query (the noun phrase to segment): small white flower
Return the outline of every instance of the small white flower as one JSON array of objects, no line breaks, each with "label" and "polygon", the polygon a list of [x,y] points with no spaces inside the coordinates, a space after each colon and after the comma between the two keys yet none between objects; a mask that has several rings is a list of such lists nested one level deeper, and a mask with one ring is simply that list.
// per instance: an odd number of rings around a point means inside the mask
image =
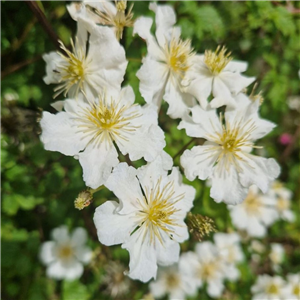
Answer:
[{"label": "small white flower", "polygon": [[242,250],[240,246],[240,236],[236,233],[228,233],[230,234],[222,233],[215,233],[214,236],[215,245],[219,250],[220,255],[227,264],[227,272],[226,276],[229,280],[234,281],[240,277],[240,273],[235,264],[242,262],[244,260],[244,256]]},{"label": "small white flower", "polygon": [[283,299],[295,300],[299,300],[300,298],[300,273],[296,273],[298,274],[288,274],[287,277],[287,284],[285,288],[284,289],[285,298]]},{"label": "small white flower", "polygon": [[66,6],[72,18],[77,21],[80,16],[84,16],[91,19],[94,22],[99,24],[106,25],[112,27],[117,39],[120,40],[122,37],[124,27],[133,27],[133,20],[132,22],[133,15],[132,11],[133,3],[126,14],[125,12],[127,5],[127,1],[122,0],[120,1],[115,1],[115,5],[113,5],[112,1],[103,0],[101,1],[96,1],[84,0],[83,3],[79,4],[76,2]]},{"label": "small white flower", "polygon": [[92,257],[92,253],[91,249],[85,246],[87,239],[87,235],[85,229],[81,228],[76,228],[70,236],[66,226],[61,226],[52,230],[52,237],[53,241],[48,241],[42,244],[40,251],[40,259],[47,267],[46,275],[50,278],[72,280],[79,278],[82,274],[84,270],[82,265],[89,263]]},{"label": "small white flower", "polygon": [[157,265],[171,265],[179,260],[180,243],[188,239],[188,229],[183,220],[190,209],[195,195],[195,189],[182,183],[182,177],[177,168],[173,168],[171,174],[167,176],[167,171],[163,168],[162,155],[154,161],[136,170],[124,163],[119,164],[114,170],[105,185],[118,197],[119,203],[115,201],[107,201],[96,209],[94,220],[100,242],[108,246],[118,244],[129,251],[130,255],[129,272],[129,277],[146,282],[152,278],[156,278]]},{"label": "small white flower", "polygon": [[44,78],[45,84],[59,84],[54,90],[55,92],[54,98],[61,94],[67,95],[71,98],[77,98],[80,91],[88,96],[92,95],[95,97],[106,88],[109,89],[119,89],[123,79],[127,65],[124,48],[118,42],[110,29],[102,26],[97,26],[92,22],[84,18],[78,18],[78,31],[74,44],[71,39],[72,50],[67,49],[60,41],[62,52],[51,52],[42,56],[46,62],[46,75]]},{"label": "small white flower", "polygon": [[223,282],[226,276],[227,268],[226,264],[223,258],[221,257],[217,247],[210,242],[201,242],[196,245],[195,252],[189,252],[182,254],[179,263],[179,267],[183,275],[188,276],[191,284],[195,284],[197,288],[201,287],[205,281],[208,285],[207,290],[208,295],[213,298],[219,298],[221,295],[224,288]]},{"label": "small white flower", "polygon": [[271,252],[269,253],[269,257],[272,263],[274,270],[278,270],[279,265],[282,263],[284,256],[284,247],[280,244],[274,243],[270,245],[271,247]]},{"label": "small white flower", "polygon": [[254,237],[262,237],[266,235],[266,228],[276,221],[277,217],[277,213],[275,207],[275,198],[267,195],[262,195],[258,190],[257,186],[252,186],[249,188],[249,192],[243,203],[239,204],[235,206],[228,206],[232,220],[235,227],[241,230],[245,230],[249,236]]},{"label": "small white flower", "polygon": [[295,216],[294,212],[290,209],[291,205],[291,201],[292,193],[289,189],[285,188],[281,182],[277,181],[275,181],[272,186],[270,190],[270,194],[275,196],[276,198],[276,207],[278,214],[278,218],[290,222],[294,222],[295,218]]},{"label": "small white flower", "polygon": [[265,252],[266,250],[266,248],[264,244],[257,240],[252,240],[250,245],[249,250],[252,252],[256,252],[261,254]]},{"label": "small white flower", "polygon": [[134,161],[143,157],[147,161],[152,161],[161,152],[165,145],[164,134],[160,127],[157,124],[157,113],[155,107],[149,105],[142,107],[134,103],[134,93],[131,86],[124,87],[120,94],[112,95],[104,95],[87,103],[79,99],[76,101],[72,99],[66,100],[64,106],[65,111],[58,112],[56,115],[44,112],[40,123],[42,128],[42,132],[41,139],[44,144],[46,150],[54,151],[58,151],[66,155],[77,156],[83,169],[83,177],[87,185],[95,189],[104,183],[110,174],[112,169],[119,163],[117,150],[115,144],[123,155],[129,154],[130,160]]},{"label": "small white flower", "polygon": [[151,2],[150,7],[156,14],[156,28],[155,37],[149,32],[152,25],[152,19],[147,17],[141,17],[137,19],[134,25],[134,33],[136,33],[147,42],[148,52],[147,56],[143,60],[143,64],[136,76],[140,79],[140,91],[147,103],[154,103],[160,109],[162,98],[169,104],[168,115],[173,118],[179,118],[187,114],[187,108],[193,106],[194,100],[192,96],[183,92],[183,87],[181,83],[185,73],[192,65],[194,55],[190,40],[184,41],[180,39],[180,27],[173,27],[176,21],[176,16],[172,7],[168,5],[157,5]]},{"label": "small white flower", "polygon": [[182,300],[186,299],[186,296],[191,296],[195,295],[197,291],[194,285],[190,283],[190,278],[182,274],[178,268],[177,264],[167,267],[159,267],[158,272],[157,281],[151,282],[149,286],[150,290],[154,297],[161,298],[168,294],[170,300]]},{"label": "small white flower", "polygon": [[253,149],[259,147],[254,145],[255,140],[259,139],[271,131],[275,125],[268,121],[260,118],[258,114],[259,105],[259,101],[254,101],[245,106],[238,107],[236,110],[226,110],[224,120],[222,114],[218,117],[215,110],[204,111],[200,106],[196,106],[191,109],[192,115],[191,119],[182,120],[178,127],[180,129],[185,128],[188,136],[205,138],[207,141],[201,146],[196,146],[191,149],[184,152],[181,158],[181,164],[183,167],[187,178],[192,181],[197,177],[202,180],[211,179],[212,183],[210,195],[216,202],[224,202],[228,204],[234,204],[241,203],[246,197],[249,187],[253,184],[257,185],[265,194],[268,191],[270,183],[280,174],[280,167],[273,158],[268,159],[250,154]]},{"label": "small white flower", "polygon": [[210,103],[209,102],[211,108],[216,108],[225,105],[235,106],[235,101],[234,96],[241,92],[246,87],[252,83],[255,79],[254,77],[249,78],[239,74],[247,69],[247,63],[239,61],[231,61],[230,53],[226,53],[226,48],[218,46],[217,50],[214,52],[206,50],[204,55],[197,55],[194,60],[192,67],[187,70],[183,83],[186,87],[186,91],[194,96],[199,102],[204,110],[207,106],[207,100],[211,93],[211,91],[214,97]]},{"label": "small white flower", "polygon": [[285,298],[284,288],[286,284],[286,283],[281,277],[277,276],[272,277],[268,275],[260,275],[257,279],[255,285],[251,287],[251,291],[254,295],[252,299],[253,300],[284,300],[289,298]]}]

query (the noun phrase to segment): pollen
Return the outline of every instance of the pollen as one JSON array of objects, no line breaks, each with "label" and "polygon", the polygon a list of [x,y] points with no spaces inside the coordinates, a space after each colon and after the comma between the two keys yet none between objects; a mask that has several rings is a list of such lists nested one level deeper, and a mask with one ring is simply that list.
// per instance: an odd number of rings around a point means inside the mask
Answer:
[{"label": "pollen", "polygon": [[87,72],[87,68],[89,63],[86,58],[86,54],[84,50],[79,47],[80,46],[75,47],[73,40],[71,40],[72,49],[73,51],[68,50],[60,40],[60,48],[66,53],[64,54],[59,52],[58,54],[61,56],[62,60],[61,64],[57,66],[57,69],[53,72],[60,74],[60,84],[54,89],[55,93],[54,98],[55,98],[62,93],[65,97],[70,90],[71,89],[75,89],[75,97],[77,97],[79,91],[85,91],[83,86],[86,79]]},{"label": "pollen", "polygon": [[97,147],[103,142],[104,142],[110,145],[115,141],[121,142],[125,140],[127,141],[129,135],[134,133],[139,126],[135,126],[131,124],[133,120],[141,116],[139,113],[131,109],[137,106],[135,105],[129,105],[125,106],[114,100],[108,101],[107,100],[105,95],[94,102],[90,103],[89,107],[85,107],[82,111],[79,112],[75,118],[77,122],[78,131],[90,136],[91,140],[90,141]]},{"label": "pollen", "polygon": [[177,202],[183,199],[183,194],[175,195],[174,186],[174,181],[170,182],[164,186],[162,186],[161,182],[162,181],[161,177],[153,188],[149,190],[146,187],[144,190],[145,197],[141,200],[139,202],[141,206],[141,210],[139,211],[138,216],[140,219],[140,226],[146,226],[147,230],[150,235],[150,242],[155,244],[155,237],[159,240],[161,244],[163,244],[163,240],[162,233],[166,232],[171,239],[176,233],[173,228],[175,226],[179,226],[175,217],[175,213],[179,211],[176,207]]},{"label": "pollen", "polygon": [[278,294],[279,290],[277,286],[275,284],[271,284],[267,289],[267,293],[270,294],[276,294],[274,295]]},{"label": "pollen", "polygon": [[193,48],[191,46],[191,41],[189,40],[183,41],[179,39],[173,37],[168,45],[167,43],[165,49],[167,63],[173,73],[178,74],[183,78],[185,73],[190,67],[190,58],[194,56]]},{"label": "pollen", "polygon": [[227,65],[232,59],[230,56],[232,52],[226,53],[227,49],[223,46],[222,49],[219,45],[214,53],[212,50],[206,50],[204,56],[204,61],[207,66],[213,75],[218,75]]},{"label": "pollen", "polygon": [[62,247],[58,250],[58,257],[62,258],[60,259],[65,259],[70,258],[73,254],[73,249],[68,245],[66,245]]}]

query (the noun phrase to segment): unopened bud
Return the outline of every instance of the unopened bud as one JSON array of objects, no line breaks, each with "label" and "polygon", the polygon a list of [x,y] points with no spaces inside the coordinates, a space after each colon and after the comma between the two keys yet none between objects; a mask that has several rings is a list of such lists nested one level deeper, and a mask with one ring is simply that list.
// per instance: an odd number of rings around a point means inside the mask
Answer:
[{"label": "unopened bud", "polygon": [[198,241],[202,241],[204,237],[209,235],[211,232],[215,232],[218,230],[216,230],[214,221],[210,218],[206,216],[203,216],[199,214],[192,214],[190,211],[187,216],[187,224],[190,232]]},{"label": "unopened bud", "polygon": [[81,192],[80,192],[77,198],[75,199],[74,204],[75,208],[78,208],[76,209],[81,210],[86,207],[89,206],[93,199],[93,195],[89,190],[85,190]]}]

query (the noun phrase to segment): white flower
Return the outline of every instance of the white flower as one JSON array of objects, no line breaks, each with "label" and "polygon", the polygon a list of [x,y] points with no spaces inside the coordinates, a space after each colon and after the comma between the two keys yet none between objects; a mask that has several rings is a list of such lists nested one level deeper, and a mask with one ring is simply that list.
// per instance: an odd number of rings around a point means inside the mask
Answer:
[{"label": "white flower", "polygon": [[224,120],[222,114],[218,117],[215,110],[204,111],[200,106],[196,106],[191,109],[192,115],[191,119],[182,120],[178,127],[180,129],[185,128],[188,136],[205,138],[207,141],[201,146],[195,146],[190,150],[186,150],[181,157],[181,164],[183,167],[187,178],[192,181],[197,177],[202,180],[211,179],[212,181],[210,196],[217,202],[223,201],[228,204],[234,204],[241,203],[246,196],[249,188],[253,184],[257,185],[265,194],[268,191],[270,183],[280,174],[280,167],[273,158],[268,159],[250,154],[253,148],[260,148],[254,145],[255,140],[259,139],[271,131],[275,125],[268,121],[260,118],[258,114],[259,105],[259,101],[254,101],[245,106],[241,106],[235,110],[226,110]]},{"label": "white flower", "polygon": [[61,226],[52,230],[52,237],[53,241],[48,241],[42,244],[40,251],[40,259],[47,267],[46,273],[49,278],[72,280],[79,278],[84,271],[83,264],[88,264],[92,257],[92,252],[89,248],[85,246],[87,239],[87,235],[85,229],[79,227],[75,229],[71,235],[69,235],[68,230],[66,226]]},{"label": "white flower", "polygon": [[290,222],[294,222],[295,218],[295,216],[294,212],[290,209],[291,205],[291,201],[292,193],[289,189],[285,188],[281,182],[277,181],[275,181],[272,186],[270,190],[270,194],[275,196],[276,198],[276,207],[278,214],[278,218]]},{"label": "white flower", "polygon": [[271,246],[271,252],[269,253],[269,257],[272,263],[272,266],[275,271],[277,271],[279,270],[279,266],[282,262],[284,258],[284,248],[281,244],[275,243],[273,243],[269,246]]},{"label": "white flower", "polygon": [[150,290],[154,297],[161,298],[167,294],[169,295],[169,300],[182,300],[186,299],[186,296],[191,296],[195,295],[197,291],[194,285],[190,283],[190,278],[182,274],[178,268],[178,263],[169,267],[159,267],[158,272],[157,281],[151,282],[149,286]]},{"label": "white flower", "polygon": [[157,5],[151,2],[150,7],[156,14],[156,28],[155,37],[149,32],[152,24],[152,19],[147,17],[141,17],[137,19],[134,25],[134,33],[136,33],[147,42],[148,54],[143,60],[143,64],[136,76],[140,79],[140,91],[147,103],[154,103],[160,109],[162,98],[169,104],[168,115],[173,118],[179,118],[187,114],[187,108],[193,106],[194,100],[192,96],[183,92],[181,82],[185,73],[192,65],[194,55],[190,40],[184,41],[180,39],[180,27],[173,27],[176,21],[176,16],[172,7],[167,5]]},{"label": "white flower", "polygon": [[287,284],[285,288],[284,287],[285,298],[283,299],[295,300],[299,300],[300,298],[300,273],[296,273],[298,274],[288,274],[287,277]]},{"label": "white flower", "polygon": [[113,5],[112,1],[103,0],[101,1],[96,1],[84,0],[83,3],[79,4],[75,2],[66,6],[72,18],[77,21],[80,16],[84,16],[91,19],[94,22],[99,24],[111,26],[118,40],[122,38],[124,27],[133,27],[133,22],[132,20],[133,16],[132,10],[133,6],[133,3],[125,15],[125,11],[127,6],[127,1],[115,1],[116,5]]},{"label": "white flower", "polygon": [[205,281],[208,285],[207,290],[208,295],[213,298],[219,298],[221,295],[224,288],[223,281],[226,277],[227,267],[225,262],[222,257],[221,257],[217,247],[210,242],[201,242],[196,245],[195,252],[189,252],[182,254],[179,263],[179,267],[183,275],[189,276],[191,285],[195,283],[196,287],[201,287]]},{"label": "white flower", "polygon": [[124,163],[119,164],[114,170],[105,185],[118,197],[119,203],[115,201],[107,201],[96,209],[94,220],[100,242],[108,246],[118,244],[129,251],[130,255],[129,272],[129,277],[145,282],[149,281],[152,277],[156,278],[157,264],[165,266],[170,265],[178,261],[180,248],[178,244],[188,239],[188,232],[187,227],[183,220],[190,209],[195,195],[195,189],[182,183],[182,177],[177,168],[173,168],[172,173],[168,176],[160,155],[155,161],[136,170]]},{"label": "white flower", "polygon": [[186,91],[194,96],[199,102],[204,110],[207,106],[207,100],[211,93],[211,91],[214,97],[210,103],[210,108],[216,108],[225,105],[235,106],[235,101],[234,96],[241,92],[246,87],[252,83],[255,79],[254,77],[249,78],[239,74],[247,69],[247,63],[239,61],[231,61],[230,53],[226,53],[226,48],[218,46],[217,50],[214,52],[206,50],[204,55],[197,55],[194,59],[192,67],[187,70],[185,77],[182,83],[186,86]]},{"label": "white flower", "polygon": [[56,92],[54,98],[63,93],[65,97],[67,95],[71,98],[77,98],[80,91],[90,97],[91,95],[96,96],[105,89],[114,89],[119,90],[124,76],[127,65],[124,48],[119,44],[114,35],[109,28],[98,26],[89,20],[80,17],[78,20],[78,31],[74,44],[71,39],[72,50],[67,49],[60,41],[62,52],[52,52],[43,56],[46,63],[46,75],[44,78],[45,84],[59,84],[54,90]]},{"label": "white flower", "polygon": [[227,269],[226,276],[229,280],[233,281],[237,280],[240,276],[240,272],[236,267],[236,263],[242,262],[244,260],[244,256],[242,250],[240,246],[240,236],[236,233],[215,233],[214,236],[215,245],[219,250],[219,254],[227,264]]},{"label": "white flower", "polygon": [[128,86],[122,89],[121,93],[112,96],[104,95],[97,99],[90,99],[89,104],[79,99],[77,101],[70,99],[66,100],[64,106],[65,111],[58,112],[56,115],[44,112],[40,123],[42,128],[42,132],[41,139],[44,144],[46,150],[58,151],[64,154],[78,157],[83,169],[83,177],[87,185],[93,188],[97,188],[104,183],[110,174],[112,169],[119,163],[117,150],[115,144],[123,155],[129,154],[130,160],[134,161],[143,157],[147,161],[152,161],[162,150],[165,145],[164,136],[163,132],[157,124],[157,113],[155,107],[149,105],[142,107],[134,103],[134,93],[131,87]]},{"label": "white flower", "polygon": [[262,237],[266,235],[266,228],[276,221],[277,217],[277,213],[275,207],[275,199],[267,195],[262,195],[258,190],[257,186],[251,186],[248,194],[246,198],[243,203],[235,206],[228,206],[233,223],[235,227],[241,230],[245,230],[249,236],[254,237]]},{"label": "white flower", "polygon": [[254,300],[285,300],[289,298],[285,298],[284,292],[283,288],[285,287],[286,283],[281,277],[277,276],[272,277],[268,275],[259,275],[254,286],[251,287],[251,291],[254,295],[255,296],[251,299]]}]

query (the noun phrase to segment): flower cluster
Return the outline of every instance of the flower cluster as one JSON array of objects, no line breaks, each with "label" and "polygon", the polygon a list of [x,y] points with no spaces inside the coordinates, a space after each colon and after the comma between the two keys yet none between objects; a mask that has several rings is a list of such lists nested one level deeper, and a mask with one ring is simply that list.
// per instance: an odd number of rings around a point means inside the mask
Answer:
[{"label": "flower cluster", "polygon": [[225,233],[218,233],[214,235],[214,243],[210,242],[206,242],[198,243],[195,248],[195,252],[187,252],[182,254],[177,264],[167,268],[160,268],[158,274],[158,279],[150,284],[150,289],[153,295],[159,298],[169,293],[169,299],[184,299],[188,296],[196,295],[198,288],[201,288],[206,282],[208,295],[213,298],[219,298],[222,294],[224,287],[223,280],[235,281],[239,278],[240,273],[236,265],[244,260],[244,256],[239,243],[240,240],[238,234],[234,233],[227,234]]},{"label": "flower cluster", "polygon": [[[180,159],[181,165],[188,180],[192,181],[197,177],[202,180],[211,179],[211,197],[217,202],[236,204],[243,202],[251,211],[249,224],[245,212],[241,215],[242,205],[232,209],[233,223],[244,222],[241,228],[264,235],[264,227],[277,218],[292,219],[288,207],[290,194],[278,187],[255,202],[255,197],[259,190],[266,194],[273,181],[280,174],[280,168],[274,159],[261,157],[250,153],[259,147],[254,142],[269,133],[276,125],[259,117],[260,95],[246,95],[246,89],[256,78],[242,75],[247,69],[247,62],[236,61],[223,45],[199,55],[190,40],[182,40],[180,27],[176,26],[176,14],[171,6],[151,3],[149,7],[155,14],[155,35],[151,34],[152,18],[142,16],[133,21],[133,10],[132,5],[126,13],[127,1],[117,1],[114,6],[110,1],[84,2],[68,5],[68,11],[77,24],[77,34],[69,49],[60,41],[61,52],[45,54],[46,68],[45,84],[56,84],[54,98],[63,95],[64,99],[53,103],[56,113],[43,112],[40,123],[42,130],[41,139],[46,150],[55,151],[78,159],[83,171],[83,176],[87,189],[79,195],[75,202],[76,208],[81,209],[91,204],[94,192],[104,187],[114,193],[118,200],[108,200],[96,209],[94,219],[99,241],[106,246],[121,244],[130,254],[128,277],[146,282],[156,277],[158,265],[167,266],[177,263],[180,271],[188,280],[189,287],[178,288],[178,283],[186,279],[162,277],[166,285],[177,287],[176,296],[197,290],[204,282],[208,282],[208,294],[212,297],[218,297],[223,291],[223,279],[236,280],[240,274],[234,265],[243,259],[238,245],[239,239],[236,234],[215,234],[215,244],[208,242],[198,243],[195,252],[184,253],[180,258],[180,244],[189,238],[188,229],[184,219],[192,208],[196,189],[183,183],[182,175],[178,167],[173,167],[173,159],[163,150],[166,145],[164,133],[159,124],[158,114],[163,100],[168,103],[167,116],[179,120],[178,129],[185,129],[187,137],[205,139],[204,143],[184,151]],[[142,105],[136,104],[134,90],[129,86],[123,86],[127,63],[125,49],[120,43],[124,28],[132,26],[134,35],[140,36],[147,44],[147,52],[136,75],[140,81],[139,88],[146,104]],[[214,228],[209,218],[202,217],[210,227],[198,233],[202,237]],[[256,202],[272,206],[261,210],[254,206]],[[144,159],[145,164],[137,169],[133,162]],[[156,287],[158,296],[169,290]],[[258,211],[268,218],[254,215]]]}]

